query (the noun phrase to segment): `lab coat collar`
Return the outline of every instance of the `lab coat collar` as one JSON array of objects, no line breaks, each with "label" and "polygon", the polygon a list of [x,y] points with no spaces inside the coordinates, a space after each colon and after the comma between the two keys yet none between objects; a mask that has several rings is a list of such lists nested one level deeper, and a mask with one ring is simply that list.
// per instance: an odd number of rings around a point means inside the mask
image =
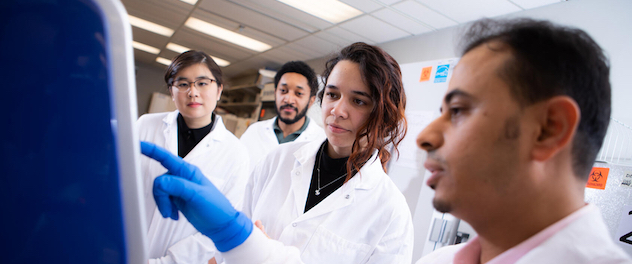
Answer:
[{"label": "lab coat collar", "polygon": [[[187,157],[192,156],[199,152],[199,148],[204,147],[211,147],[211,142],[221,142],[225,140],[229,137],[230,133],[225,127],[222,120],[221,116],[215,114],[215,121],[211,130],[185,157],[184,160],[187,160]],[[168,113],[162,120],[165,125],[165,129],[163,130],[163,134],[166,141],[165,144],[165,148],[173,153],[177,153],[178,149],[177,144],[177,118],[180,111],[176,110],[175,111]]]},{"label": "lab coat collar", "polygon": [[[292,173],[292,188],[294,193],[296,208],[300,216],[297,221],[309,219],[342,208],[351,204],[355,201],[356,194],[356,190],[368,190],[372,189],[378,184],[382,177],[386,176],[383,170],[376,151],[360,170],[361,171],[357,174],[341,187],[311,209],[303,214],[304,209],[310,182],[311,182],[312,173],[303,173],[307,171],[312,172],[315,161],[315,156],[323,141],[313,141],[308,143],[293,153],[298,163],[295,167]],[[303,174],[294,173],[302,168]]]},{"label": "lab coat collar", "polygon": [[[360,171],[343,186],[350,185],[357,189],[371,189],[377,185],[380,179],[380,174],[385,174],[378,156],[377,155],[377,150],[374,150],[373,154],[365,164],[361,167]],[[324,141],[312,141],[295,152],[294,155],[298,162],[303,165],[311,161],[311,166],[313,166],[315,162],[315,155]]]}]

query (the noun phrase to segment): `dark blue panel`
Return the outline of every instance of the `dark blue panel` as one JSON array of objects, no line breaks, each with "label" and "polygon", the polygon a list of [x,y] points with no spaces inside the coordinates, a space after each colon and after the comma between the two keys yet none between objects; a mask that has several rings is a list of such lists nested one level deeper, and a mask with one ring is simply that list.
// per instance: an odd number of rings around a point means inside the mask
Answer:
[{"label": "dark blue panel", "polygon": [[0,74],[2,101],[0,105],[4,119],[0,128],[1,152],[0,208],[2,212],[0,234],[2,241],[2,263],[125,263],[126,256],[114,132],[111,125],[112,116],[109,86],[108,58],[105,48],[106,35],[102,14],[92,2],[85,0],[2,0],[0,4]]}]

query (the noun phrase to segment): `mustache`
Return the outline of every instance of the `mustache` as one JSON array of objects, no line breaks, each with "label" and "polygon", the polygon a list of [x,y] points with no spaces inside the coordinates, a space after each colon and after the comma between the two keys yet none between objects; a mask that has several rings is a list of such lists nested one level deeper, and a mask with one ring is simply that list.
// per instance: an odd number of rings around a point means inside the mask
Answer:
[{"label": "mustache", "polygon": [[433,160],[437,162],[442,165],[444,165],[446,162],[444,158],[438,155],[437,154],[435,150],[432,150],[427,152],[427,159]]},{"label": "mustache", "polygon": [[282,110],[286,108],[291,108],[295,110],[297,112],[298,112],[298,108],[294,106],[289,104],[286,104],[281,106],[278,108]]}]

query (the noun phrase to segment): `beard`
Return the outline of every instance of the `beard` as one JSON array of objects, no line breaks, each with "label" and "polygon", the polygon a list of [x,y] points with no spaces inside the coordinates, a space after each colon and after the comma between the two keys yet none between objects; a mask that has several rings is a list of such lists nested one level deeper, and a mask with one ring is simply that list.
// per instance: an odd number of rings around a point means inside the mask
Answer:
[{"label": "beard", "polygon": [[[300,120],[304,117],[305,117],[308,109],[308,107],[306,107],[301,111],[299,112],[298,108],[295,107],[290,105],[284,105],[280,107],[275,107],[275,110],[277,114],[279,120],[288,125],[292,125]],[[284,108],[286,107],[290,107],[294,109],[297,113],[295,117],[290,119],[291,118],[284,118],[282,117],[279,109]]]},{"label": "beard", "polygon": [[442,213],[448,213],[452,210],[450,204],[444,201],[439,200],[435,198],[435,199],[432,200],[433,206],[436,210]]}]

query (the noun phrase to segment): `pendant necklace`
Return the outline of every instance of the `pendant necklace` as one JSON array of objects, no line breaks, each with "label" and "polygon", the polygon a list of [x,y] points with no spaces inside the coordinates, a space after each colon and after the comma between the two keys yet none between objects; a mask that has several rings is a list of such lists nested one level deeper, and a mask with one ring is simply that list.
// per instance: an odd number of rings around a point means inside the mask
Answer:
[{"label": "pendant necklace", "polygon": [[317,196],[320,195],[320,190],[326,187],[339,180],[347,175],[347,173],[344,174],[336,179],[321,187],[320,184],[320,171],[321,161],[324,154],[324,145],[325,145],[324,143],[321,147],[321,154],[318,158],[317,177],[318,187],[315,191],[315,195]]}]

